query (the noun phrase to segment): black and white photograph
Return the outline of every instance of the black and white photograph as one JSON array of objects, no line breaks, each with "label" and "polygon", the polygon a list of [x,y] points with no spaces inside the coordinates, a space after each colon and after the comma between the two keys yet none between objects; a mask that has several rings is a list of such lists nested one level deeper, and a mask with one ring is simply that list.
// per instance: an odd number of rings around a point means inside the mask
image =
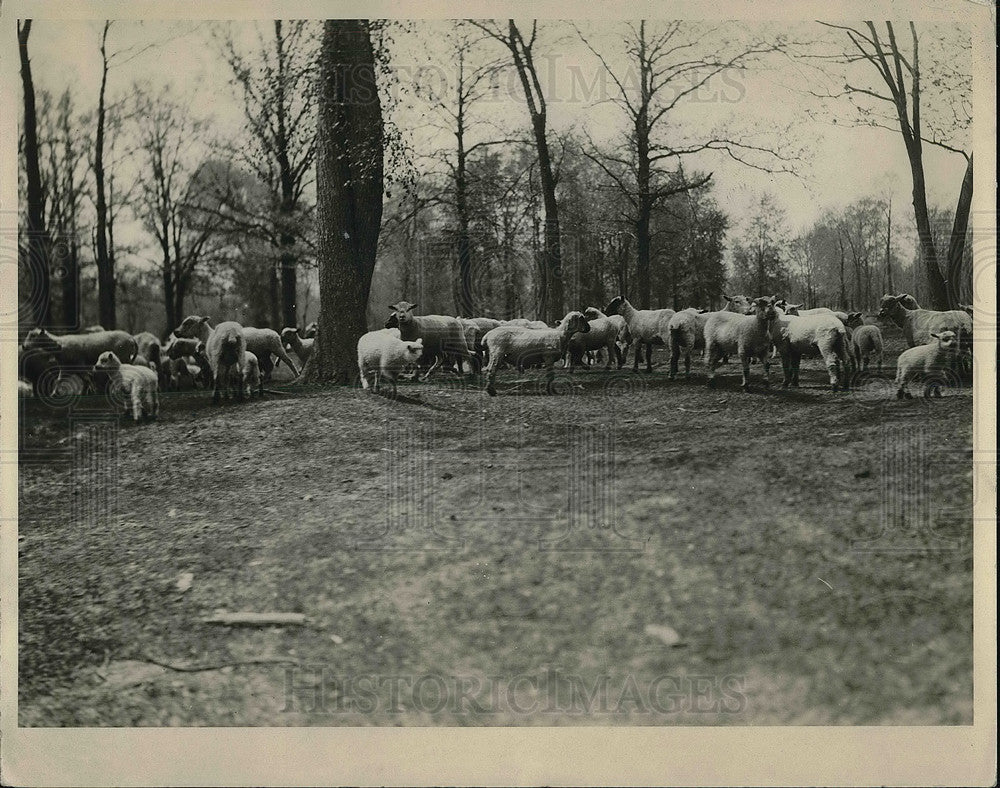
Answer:
[{"label": "black and white photograph", "polygon": [[[213,769],[144,772],[144,755],[52,754],[39,772],[7,753],[3,784],[272,784],[293,774],[240,771],[293,728],[328,737],[326,760],[350,748],[339,741],[383,741],[358,769],[326,777],[319,762],[303,766],[308,783],[986,784],[996,781],[996,146],[995,8],[969,3],[723,8],[714,4],[587,6],[3,4],[2,202],[3,724],[5,743],[86,732],[109,737],[183,735]],[[410,771],[380,728],[428,729],[468,771]],[[760,737],[790,764],[741,764],[722,737]],[[798,735],[848,737],[841,750],[793,766]],[[475,756],[484,733],[497,751],[534,753],[495,761]],[[254,739],[241,766],[239,735],[276,731]]]}]

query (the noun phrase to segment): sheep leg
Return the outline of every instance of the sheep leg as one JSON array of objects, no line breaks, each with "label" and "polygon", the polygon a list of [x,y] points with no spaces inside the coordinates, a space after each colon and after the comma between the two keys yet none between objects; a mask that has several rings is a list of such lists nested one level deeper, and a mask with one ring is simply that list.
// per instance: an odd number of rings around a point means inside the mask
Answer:
[{"label": "sheep leg", "polygon": [[750,378],[750,354],[744,351],[740,351],[740,357],[742,368],[742,378],[741,387],[745,392],[749,392],[750,388],[749,384]]},{"label": "sheep leg", "polygon": [[635,346],[635,353],[633,371],[637,373],[639,370],[639,366],[641,358],[642,352],[642,342],[636,339]]},{"label": "sheep leg", "polygon": [[719,365],[721,357],[714,346],[709,345],[706,350],[706,354],[708,358],[708,369],[706,386],[710,388],[715,388],[715,378],[716,370]]},{"label": "sheep leg", "polygon": [[495,379],[498,366],[503,359],[503,353],[498,353],[491,356],[489,363],[486,370],[486,393],[491,396],[496,396],[495,384]]},{"label": "sheep leg", "polygon": [[680,354],[680,348],[679,343],[674,342],[671,349],[670,366],[668,377],[669,380],[674,380],[678,371],[678,365]]},{"label": "sheep leg", "polygon": [[766,352],[761,358],[764,371],[764,381],[763,381],[765,388],[770,388],[770,369],[771,363],[769,354]]},{"label": "sheep leg", "polygon": [[275,364],[271,359],[271,353],[266,351],[261,354],[259,360],[259,364],[263,381],[266,382],[270,381]]},{"label": "sheep leg", "polygon": [[652,343],[646,343],[646,373],[652,373],[652,366],[651,362],[652,356]]},{"label": "sheep leg", "polygon": [[284,361],[297,378],[300,372],[292,360],[284,350],[285,349],[279,347],[276,354],[281,361]]},{"label": "sheep leg", "polygon": [[222,374],[221,368],[216,370],[213,379],[213,404],[219,404],[221,397],[220,387]]}]

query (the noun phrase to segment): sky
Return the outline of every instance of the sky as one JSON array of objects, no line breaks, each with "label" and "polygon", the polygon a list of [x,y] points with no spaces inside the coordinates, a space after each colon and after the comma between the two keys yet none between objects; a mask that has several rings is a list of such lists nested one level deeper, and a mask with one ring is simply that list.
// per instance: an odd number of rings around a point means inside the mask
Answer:
[{"label": "sky", "polygon": [[[816,87],[817,72],[803,62],[777,56],[752,73],[730,73],[716,87],[683,104],[672,117],[668,138],[673,144],[724,127],[734,138],[803,150],[803,158],[794,163],[795,174],[770,174],[746,167],[720,153],[698,154],[685,159],[685,169],[714,172],[714,196],[740,229],[766,190],[786,213],[792,233],[804,231],[827,209],[836,209],[864,196],[890,197],[901,211],[909,211],[911,183],[908,163],[900,134],[879,129],[850,127],[843,122],[852,111],[845,105],[820,101],[807,94]],[[210,120],[214,132],[223,139],[238,137],[242,123],[241,108],[212,32],[215,22],[133,22],[119,21],[112,24],[108,49],[115,53],[107,87],[110,101],[129,96],[137,83],[154,88],[166,84],[188,100],[191,114]],[[603,70],[571,22],[543,21],[538,40],[539,61],[552,131],[571,129],[588,133],[597,144],[613,145],[622,128],[623,112],[606,98],[614,94],[611,82],[600,82]],[[444,89],[454,86],[455,62],[446,37],[447,22],[416,21],[394,34],[392,88],[400,98],[393,118],[420,154],[454,143],[434,125],[440,116],[427,101],[415,99],[405,88],[418,78],[428,84],[430,76]],[[63,22],[36,20],[29,44],[36,88],[58,93],[69,85],[81,110],[95,107],[100,79],[100,22]],[[519,82],[508,74],[476,112],[480,138],[528,134],[528,119]],[[954,206],[966,162],[958,155],[927,146],[924,161],[930,205]],[[580,22],[579,30],[617,74],[625,73],[621,23]],[[779,31],[800,39],[824,34],[817,24],[764,28],[741,23],[727,32],[735,37]],[[472,65],[503,55],[504,51],[495,41],[476,44]],[[236,38],[249,46],[257,33],[251,23],[233,23]],[[927,27],[921,36],[937,39],[939,31]],[[855,72],[851,79],[873,78],[873,74]]]}]

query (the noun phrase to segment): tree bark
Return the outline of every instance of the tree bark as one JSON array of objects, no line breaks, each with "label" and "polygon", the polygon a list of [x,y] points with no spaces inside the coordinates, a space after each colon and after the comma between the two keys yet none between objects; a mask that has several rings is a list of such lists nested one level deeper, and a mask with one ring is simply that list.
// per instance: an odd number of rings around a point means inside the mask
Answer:
[{"label": "tree bark", "polygon": [[105,22],[100,49],[102,58],[102,74],[99,92],[94,155],[94,169],[96,193],[96,263],[98,271],[98,287],[99,323],[109,330],[116,329],[116,302],[114,270],[108,243],[108,213],[106,193],[104,162],[104,148],[106,113],[105,101],[108,70],[108,61],[106,43],[110,22]]},{"label": "tree bark", "polygon": [[24,103],[24,149],[27,185],[27,233],[26,244],[28,257],[27,264],[30,270],[35,290],[31,296],[32,312],[30,318],[34,326],[41,327],[49,324],[51,296],[47,238],[44,217],[44,198],[41,182],[37,133],[37,117],[33,81],[27,47],[32,21],[28,19],[18,26],[18,40]]},{"label": "tree bark", "polygon": [[962,299],[962,286],[963,276],[962,271],[967,231],[973,193],[973,157],[970,155],[956,208],[947,257],[947,288],[948,308],[953,309],[958,308],[958,304]]},{"label": "tree bark", "polygon": [[317,156],[317,223],[320,300],[319,332],[312,364],[303,378],[348,384],[356,375],[356,342],[367,329],[366,314],[382,213],[384,144],[381,107],[376,84],[374,50],[367,20],[326,20],[320,56]]}]

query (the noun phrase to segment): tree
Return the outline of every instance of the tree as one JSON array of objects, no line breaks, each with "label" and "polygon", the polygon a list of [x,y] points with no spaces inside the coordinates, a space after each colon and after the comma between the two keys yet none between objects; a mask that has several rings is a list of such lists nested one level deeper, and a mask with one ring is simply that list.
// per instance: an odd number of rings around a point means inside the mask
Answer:
[{"label": "tree", "polygon": [[[249,55],[241,54],[231,36],[224,38],[223,53],[243,96],[243,106],[252,142],[251,147],[239,149],[239,158],[274,194],[274,210],[269,218],[270,232],[279,250],[280,288],[276,278],[270,280],[276,297],[280,289],[281,311],[272,317],[284,326],[297,326],[297,265],[303,253],[301,242],[305,232],[304,192],[310,181],[315,154],[314,90],[311,67],[315,61],[314,37],[311,23],[301,20],[288,21],[274,20],[270,40],[261,32],[259,48]],[[233,217],[232,221],[251,220],[243,223],[254,227],[259,217]]]},{"label": "tree", "polygon": [[636,298],[641,308],[649,308],[651,301],[651,218],[657,205],[671,196],[707,184],[713,174],[696,174],[690,179],[664,169],[664,164],[704,150],[721,150],[737,161],[768,172],[789,172],[775,149],[710,135],[708,139],[668,140],[666,132],[673,111],[730,69],[746,69],[765,54],[779,50],[783,41],[771,42],[759,39],[738,43],[716,35],[724,28],[708,28],[681,21],[665,22],[655,32],[647,28],[646,19],[626,24],[625,48],[629,61],[629,73],[616,74],[605,59],[577,29],[580,39],[601,62],[617,93],[611,100],[625,112],[629,127],[624,140],[614,148],[628,150],[626,157],[603,151],[590,154],[622,191],[631,205],[636,239]]},{"label": "tree", "polygon": [[320,292],[320,314],[317,344],[303,377],[341,383],[352,381],[356,370],[355,348],[358,339],[366,330],[366,309],[373,274],[382,215],[384,142],[381,105],[377,88],[375,54],[372,39],[372,27],[368,20],[337,19],[324,21],[319,67],[317,135],[317,232]]},{"label": "tree", "polygon": [[50,280],[48,266],[47,234],[44,219],[44,203],[39,162],[39,148],[37,132],[37,118],[33,80],[27,46],[33,20],[28,19],[18,23],[18,42],[24,105],[24,142],[23,147],[27,186],[27,218],[26,237],[18,247],[24,249],[33,280],[32,313],[29,318],[36,327],[49,324],[50,294]]},{"label": "tree", "polygon": [[112,20],[106,20],[102,29],[100,49],[102,65],[96,120],[94,151],[95,200],[96,214],[96,262],[98,274],[99,323],[108,329],[114,329],[117,325],[115,300],[115,278],[114,263],[111,250],[113,245],[109,241],[109,232],[107,198],[104,161],[105,145],[105,128],[107,116],[106,95],[110,58],[106,43]]},{"label": "tree", "polygon": [[557,179],[547,137],[547,106],[534,58],[534,52],[538,31],[538,21],[533,19],[530,36],[526,40],[513,19],[507,19],[506,32],[502,26],[488,23],[470,22],[490,37],[504,45],[510,54],[522,88],[531,123],[537,153],[540,184],[545,217],[543,264],[543,275],[540,281],[540,309],[550,323],[561,319],[563,306],[562,257],[558,202],[556,198]]},{"label": "tree", "polygon": [[787,235],[784,212],[776,206],[772,197],[766,194],[761,197],[756,213],[751,217],[748,228],[733,248],[733,283],[736,288],[752,297],[782,293],[786,290],[789,279],[787,265]]},{"label": "tree", "polygon": [[[937,310],[956,308],[973,186],[973,156],[964,149],[964,138],[971,122],[971,77],[961,65],[963,52],[967,54],[972,45],[965,41],[950,42],[933,51],[930,68],[923,72],[921,62],[921,44],[915,23],[910,22],[910,46],[898,42],[893,24],[887,21],[882,35],[873,22],[866,22],[864,28],[825,23],[820,24],[845,34],[851,46],[848,52],[817,56],[842,64],[864,63],[874,69],[881,84],[844,84],[841,90],[819,94],[826,98],[847,97],[859,112],[855,124],[890,129],[901,134],[911,170],[912,200],[922,262],[931,304]],[[924,142],[964,156],[966,168],[959,195],[943,273],[930,221],[923,162]],[[930,115],[925,113],[924,101],[929,98]]]},{"label": "tree", "polygon": [[140,185],[142,197],[141,215],[145,227],[155,238],[160,254],[157,264],[162,283],[165,312],[168,330],[178,326],[184,317],[184,303],[195,277],[206,264],[219,258],[227,245],[219,220],[220,183],[232,184],[226,164],[204,160],[207,148],[203,141],[204,124],[191,118],[188,108],[177,104],[166,94],[153,100],[140,94],[138,114],[143,120],[140,129],[140,147],[144,160],[141,167]]}]

